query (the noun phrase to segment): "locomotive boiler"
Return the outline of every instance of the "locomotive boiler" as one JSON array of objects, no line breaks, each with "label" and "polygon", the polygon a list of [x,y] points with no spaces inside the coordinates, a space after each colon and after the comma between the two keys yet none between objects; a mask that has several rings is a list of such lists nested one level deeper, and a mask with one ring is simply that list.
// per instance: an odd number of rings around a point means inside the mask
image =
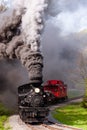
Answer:
[{"label": "locomotive boiler", "polygon": [[46,116],[48,115],[49,111],[48,107],[47,106],[47,96],[45,92],[44,92],[42,87],[36,84],[35,85],[31,84],[24,84],[26,85],[19,86],[18,89],[18,106],[20,118],[25,122],[28,123],[39,122],[43,122]]}]

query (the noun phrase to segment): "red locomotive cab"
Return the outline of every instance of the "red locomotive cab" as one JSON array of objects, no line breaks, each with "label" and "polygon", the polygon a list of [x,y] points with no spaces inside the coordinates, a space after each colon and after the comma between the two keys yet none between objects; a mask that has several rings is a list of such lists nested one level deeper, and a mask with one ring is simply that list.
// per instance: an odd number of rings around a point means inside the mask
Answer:
[{"label": "red locomotive cab", "polygon": [[57,100],[61,99],[62,100],[66,100],[67,98],[67,87],[64,83],[63,81],[59,80],[48,80],[44,86],[44,90],[45,92],[49,92],[50,94],[50,100],[55,100],[53,99]]}]

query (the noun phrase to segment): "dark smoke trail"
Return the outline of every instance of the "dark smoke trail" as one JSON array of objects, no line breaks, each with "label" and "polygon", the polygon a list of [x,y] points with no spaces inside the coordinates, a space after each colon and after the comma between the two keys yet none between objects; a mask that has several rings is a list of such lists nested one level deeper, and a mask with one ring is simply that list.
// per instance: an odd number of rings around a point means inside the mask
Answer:
[{"label": "dark smoke trail", "polygon": [[[43,58],[40,52],[39,45],[40,47],[40,36],[43,28],[44,22],[44,11],[47,6],[47,1],[45,0],[37,0],[39,1],[32,0],[27,3],[26,10],[24,13],[23,8],[24,7],[20,7],[18,10],[18,7],[15,6],[15,8],[10,15],[10,18],[8,23],[7,20],[9,17],[5,15],[4,21],[5,21],[1,26],[0,31],[1,29],[0,36],[0,41],[1,45],[0,52],[1,58],[18,58],[27,69],[29,72],[29,78],[31,83],[35,82],[42,83],[42,72],[43,62]],[[3,20],[3,15],[1,18],[2,22]],[[20,0],[19,3],[17,4],[20,4]]]},{"label": "dark smoke trail", "polygon": [[[22,65],[24,65],[27,70],[29,77],[28,76],[29,83],[37,84],[37,83],[41,85],[41,84],[43,81],[42,69],[43,67],[43,57],[40,51],[41,35],[44,25],[44,12],[47,7],[47,0],[37,0],[28,1],[26,0],[23,5],[20,0],[18,1],[14,0],[15,4],[12,9],[10,9],[0,14],[0,50],[0,60],[5,59],[12,59],[10,60],[17,59],[21,61]],[[11,94],[15,95],[17,94],[16,89],[14,89],[15,86],[19,86],[19,82],[21,85],[21,82],[16,81],[20,79],[26,74],[21,73],[24,75],[17,79],[16,80],[16,75],[13,81],[11,76],[6,77],[2,76],[1,81],[1,91],[0,89],[1,96],[3,92],[4,92],[5,96],[4,95],[4,100],[6,99],[5,97],[8,97],[10,99],[9,93],[11,92]],[[10,65],[9,70],[12,70],[11,66]],[[8,92],[6,94],[4,91],[5,90]],[[12,71],[14,74],[15,76],[15,71]],[[3,81],[5,81],[6,84],[5,85]],[[2,99],[3,101],[2,96],[0,98],[1,99]],[[10,72],[7,73],[10,74]],[[7,63],[6,61],[5,63]],[[14,85],[12,85],[13,83]],[[1,65],[2,67],[2,64]],[[8,80],[9,79],[11,80]],[[14,83],[15,81],[15,84]]]},{"label": "dark smoke trail", "polygon": [[4,103],[8,108],[13,108],[14,110],[14,107],[17,107],[17,88],[18,86],[29,82],[27,72],[25,69],[18,60],[3,60],[1,61],[0,62],[0,101]]}]

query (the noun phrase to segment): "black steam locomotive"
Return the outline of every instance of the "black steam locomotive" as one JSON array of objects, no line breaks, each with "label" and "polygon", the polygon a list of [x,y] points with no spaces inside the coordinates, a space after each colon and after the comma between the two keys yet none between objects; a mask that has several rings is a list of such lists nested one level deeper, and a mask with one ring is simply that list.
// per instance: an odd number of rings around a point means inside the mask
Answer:
[{"label": "black steam locomotive", "polygon": [[38,84],[24,84],[26,85],[19,86],[18,89],[18,108],[20,117],[24,122],[28,123],[39,122],[43,122],[46,116],[48,115],[49,111],[49,110],[47,106],[47,94],[43,91],[43,87],[40,86],[39,88]]}]

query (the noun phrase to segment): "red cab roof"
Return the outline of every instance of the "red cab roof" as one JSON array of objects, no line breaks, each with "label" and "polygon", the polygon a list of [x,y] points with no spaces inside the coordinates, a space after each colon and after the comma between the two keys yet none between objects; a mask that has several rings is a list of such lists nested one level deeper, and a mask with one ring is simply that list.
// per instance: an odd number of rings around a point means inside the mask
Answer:
[{"label": "red cab roof", "polygon": [[47,84],[53,84],[51,85],[59,84],[63,84],[63,81],[59,80],[49,80],[48,79]]}]

